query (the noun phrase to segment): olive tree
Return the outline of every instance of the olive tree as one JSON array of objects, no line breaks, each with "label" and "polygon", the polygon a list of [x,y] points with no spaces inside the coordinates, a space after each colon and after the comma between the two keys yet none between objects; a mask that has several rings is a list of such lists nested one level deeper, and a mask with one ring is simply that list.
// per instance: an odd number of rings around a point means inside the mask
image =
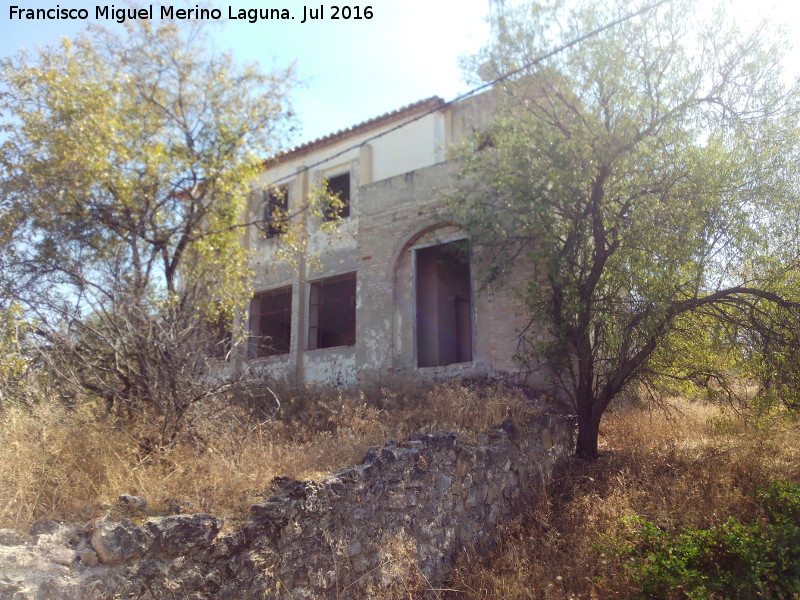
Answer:
[{"label": "olive tree", "polygon": [[483,251],[485,281],[501,278],[508,264],[528,264],[530,284],[522,291],[535,328],[546,330],[545,341],[528,339],[521,358],[544,357],[561,391],[573,401],[579,426],[576,454],[590,460],[597,456],[600,419],[615,398],[646,375],[670,373],[662,350],[669,347],[679,351],[687,323],[706,327],[735,320],[747,331],[747,311],[788,315],[788,323],[797,318],[797,297],[773,283],[798,270],[800,255],[798,184],[798,86],[787,80],[780,64],[786,47],[766,26],[754,26],[744,33],[725,20],[722,11],[698,14],[698,3],[679,0],[652,5],[628,1],[576,2],[527,3],[497,14],[494,40],[475,60],[482,74],[499,78],[493,91],[500,106],[492,123],[459,151],[464,167],[449,206],[470,229]]},{"label": "olive tree", "polygon": [[165,430],[157,444],[172,444],[190,405],[224,389],[231,383],[207,378],[213,356],[225,353],[223,329],[250,294],[247,254],[240,243],[246,199],[262,158],[278,151],[293,122],[288,97],[293,79],[291,69],[263,73],[256,65],[238,65],[227,55],[214,53],[202,24],[176,25],[141,21],[118,34],[95,28],[54,46],[0,61],[0,226],[3,294],[19,303],[37,335],[34,341],[54,373],[111,406],[134,410],[146,406],[155,411]]}]

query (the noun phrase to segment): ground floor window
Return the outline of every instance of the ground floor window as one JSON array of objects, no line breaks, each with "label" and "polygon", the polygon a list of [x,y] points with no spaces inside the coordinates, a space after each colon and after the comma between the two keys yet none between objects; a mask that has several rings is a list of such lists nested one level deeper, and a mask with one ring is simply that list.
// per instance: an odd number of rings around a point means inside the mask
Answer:
[{"label": "ground floor window", "polygon": [[431,367],[472,361],[472,295],[469,240],[463,239],[446,243],[415,249],[416,334],[417,367]]},{"label": "ground floor window", "polygon": [[356,300],[356,273],[344,275],[314,282],[310,285],[309,312],[309,328],[308,349],[312,350],[340,346],[350,346],[355,344]]},{"label": "ground floor window", "polygon": [[209,349],[209,354],[215,358],[227,360],[232,348],[232,331],[230,319],[226,317],[220,317],[215,321],[204,324],[205,332],[204,341]]},{"label": "ground floor window", "polygon": [[291,317],[292,291],[291,287],[264,292],[255,295],[250,305],[249,329],[250,333],[249,354],[251,358],[256,358],[284,354],[290,352],[291,334]]}]

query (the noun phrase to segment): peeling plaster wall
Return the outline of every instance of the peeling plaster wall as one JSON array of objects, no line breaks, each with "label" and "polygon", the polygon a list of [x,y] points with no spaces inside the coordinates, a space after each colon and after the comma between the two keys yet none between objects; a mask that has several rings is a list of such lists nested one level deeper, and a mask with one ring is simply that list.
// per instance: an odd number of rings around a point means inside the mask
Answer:
[{"label": "peeling plaster wall", "polygon": [[291,354],[270,357],[252,360],[248,361],[247,367],[250,375],[265,380],[286,383],[294,383],[291,376],[294,370],[294,366]]},{"label": "peeling plaster wall", "polygon": [[[360,352],[360,359],[359,364],[361,370],[379,371],[391,368],[392,330],[392,318],[378,316],[375,320],[369,320],[364,308],[361,309],[361,326],[357,328],[358,345]],[[361,306],[366,307],[362,300]]]},{"label": "peeling plaster wall", "polygon": [[[446,366],[417,369],[415,351],[415,303],[413,255],[416,246],[464,237],[466,232],[446,221],[442,191],[448,191],[458,172],[458,165],[445,160],[445,147],[480,129],[492,113],[492,94],[483,94],[448,107],[392,132],[380,127],[305,154],[295,162],[280,163],[263,174],[261,184],[288,177],[290,211],[300,209],[308,194],[326,178],[350,171],[351,180],[351,212],[333,233],[322,231],[320,217],[306,212],[300,216],[301,234],[307,244],[306,251],[290,266],[275,261],[277,239],[265,239],[252,231],[246,236],[249,247],[255,250],[256,292],[291,285],[293,292],[291,353],[285,365],[298,383],[354,382],[401,372],[432,378],[499,372],[519,373],[519,366],[514,361],[520,332],[528,327],[527,312],[512,290],[539,276],[533,266],[521,260],[509,267],[504,286],[479,294],[480,274],[475,261],[472,268],[473,310],[473,361]],[[353,272],[357,273],[356,346],[322,353],[307,351],[309,282]],[[528,383],[542,387],[546,382],[540,365],[524,376]],[[367,142],[370,137],[383,131],[387,134]],[[473,257],[479,256],[479,249],[473,249]],[[542,332],[532,331],[535,338]]]},{"label": "peeling plaster wall", "polygon": [[336,347],[305,352],[305,373],[306,383],[317,384],[339,387],[352,385],[356,382],[357,374],[355,354],[353,348],[343,347]]}]

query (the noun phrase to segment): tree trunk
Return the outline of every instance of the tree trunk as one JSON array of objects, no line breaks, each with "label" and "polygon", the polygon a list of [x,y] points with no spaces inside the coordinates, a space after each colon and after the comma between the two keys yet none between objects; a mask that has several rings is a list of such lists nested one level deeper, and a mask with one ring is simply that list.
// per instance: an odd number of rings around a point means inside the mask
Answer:
[{"label": "tree trunk", "polygon": [[599,433],[600,415],[594,416],[589,410],[590,414],[586,415],[579,414],[578,419],[578,434],[575,451],[576,457],[590,462],[596,460],[598,456],[598,443]]}]

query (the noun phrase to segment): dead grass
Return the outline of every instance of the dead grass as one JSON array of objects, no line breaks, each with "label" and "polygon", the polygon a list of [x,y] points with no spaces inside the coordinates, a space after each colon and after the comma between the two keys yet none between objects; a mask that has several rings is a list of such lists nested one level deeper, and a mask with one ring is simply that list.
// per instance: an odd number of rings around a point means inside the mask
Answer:
[{"label": "dead grass", "polygon": [[607,416],[601,432],[603,439],[600,459],[595,464],[572,463],[564,477],[541,498],[533,499],[532,507],[523,517],[498,532],[499,549],[490,559],[464,559],[450,586],[461,591],[446,596],[452,600],[517,599],[629,598],[633,594],[614,558],[603,553],[601,544],[622,531],[624,517],[639,516],[669,529],[689,526],[705,528],[732,515],[745,519],[753,511],[752,492],[772,478],[800,482],[800,428],[795,424],[773,423],[767,428],[756,427],[707,405],[676,401],[670,412],[625,408]]},{"label": "dead grass", "polygon": [[[154,512],[164,512],[168,505],[184,501],[187,512],[206,511],[229,518],[243,517],[251,504],[270,494],[271,480],[278,475],[299,479],[310,478],[359,462],[369,447],[419,431],[455,430],[472,439],[509,416],[518,420],[533,408],[521,392],[501,387],[450,385],[364,390],[347,394],[326,392],[281,393],[282,409],[275,420],[258,422],[271,412],[271,403],[229,406],[198,422],[195,436],[165,454],[143,454],[139,441],[147,425],[118,423],[86,405],[69,410],[54,402],[44,402],[29,409],[8,409],[0,414],[0,526],[26,530],[35,519],[88,520],[118,508],[119,494],[144,495]],[[465,555],[453,579],[438,596],[449,600],[627,598],[633,596],[617,558],[603,553],[601,544],[624,530],[623,518],[637,515],[666,528],[707,527],[732,515],[745,519],[753,509],[753,491],[774,477],[800,483],[800,426],[779,421],[760,428],[705,404],[676,401],[671,411],[624,407],[607,416],[602,427],[601,456],[595,464],[572,463],[563,477],[540,498],[534,498],[524,516],[499,530],[497,552],[488,559]],[[423,583],[405,575],[409,556],[395,548],[385,575],[395,597],[415,598]]]},{"label": "dead grass", "polygon": [[89,404],[69,409],[54,401],[44,401],[30,409],[10,408],[0,413],[0,526],[26,530],[35,520],[45,518],[68,521],[89,520],[109,511],[115,514],[121,510],[117,499],[122,493],[146,497],[152,515],[166,512],[170,504],[181,504],[187,512],[208,512],[228,518],[244,517],[250,505],[270,495],[271,480],[277,475],[298,479],[313,478],[360,462],[368,448],[392,438],[400,441],[415,431],[455,430],[470,437],[532,408],[520,392],[500,387],[449,385],[448,386],[394,386],[346,393],[282,390],[282,408],[275,419],[259,422],[274,409],[268,394],[263,406],[235,404],[223,407],[203,407],[213,417],[197,418],[193,436],[166,453],[148,453],[142,450],[149,425],[147,418],[128,423],[115,420]]}]

